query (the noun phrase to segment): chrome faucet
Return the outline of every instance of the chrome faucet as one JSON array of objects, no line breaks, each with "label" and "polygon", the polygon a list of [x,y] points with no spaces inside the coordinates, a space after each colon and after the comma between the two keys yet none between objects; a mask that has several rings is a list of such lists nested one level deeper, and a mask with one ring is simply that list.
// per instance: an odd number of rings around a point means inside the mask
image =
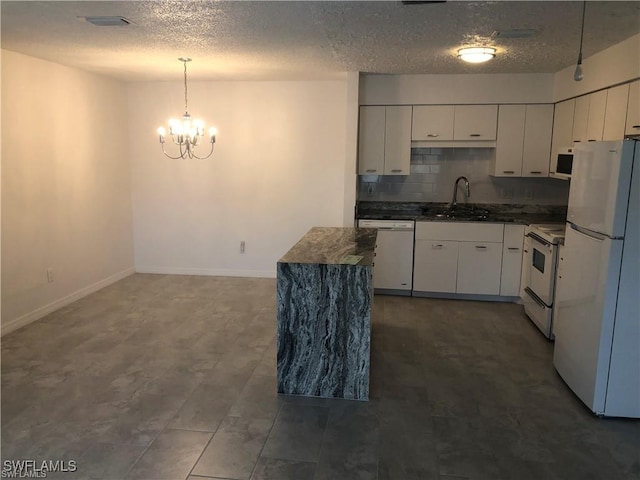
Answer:
[{"label": "chrome faucet", "polygon": [[458,184],[460,180],[464,180],[465,184],[466,198],[467,202],[470,195],[470,186],[469,182],[467,178],[463,176],[461,176],[456,179],[454,186],[453,196],[450,209],[454,210],[457,206],[457,194]]}]

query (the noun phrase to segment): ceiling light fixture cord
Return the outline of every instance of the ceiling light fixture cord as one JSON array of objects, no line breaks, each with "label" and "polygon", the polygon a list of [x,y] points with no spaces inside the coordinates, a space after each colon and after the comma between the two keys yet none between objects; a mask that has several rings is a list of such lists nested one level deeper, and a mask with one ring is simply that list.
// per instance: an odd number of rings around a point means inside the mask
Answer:
[{"label": "ceiling light fixture cord", "polygon": [[583,52],[582,54],[583,47],[584,27],[585,23],[586,1],[587,0],[583,0],[583,8],[582,17],[581,32],[579,52],[576,68],[574,74],[574,81],[580,81],[583,79],[582,64],[582,60]]}]

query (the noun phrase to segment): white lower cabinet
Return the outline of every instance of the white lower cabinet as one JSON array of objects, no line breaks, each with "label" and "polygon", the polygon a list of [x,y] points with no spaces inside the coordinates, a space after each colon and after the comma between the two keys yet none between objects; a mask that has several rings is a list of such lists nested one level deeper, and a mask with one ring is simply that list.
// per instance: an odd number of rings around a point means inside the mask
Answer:
[{"label": "white lower cabinet", "polygon": [[[414,261],[413,291],[426,292],[489,295],[501,295],[504,225],[500,224],[453,222],[417,222]],[[522,238],[519,245],[521,254]]]},{"label": "white lower cabinet", "polygon": [[[413,289],[417,291],[434,292],[455,292],[456,290],[458,255],[458,242],[454,241],[429,240],[423,239],[416,239],[415,245]],[[437,272],[436,276],[433,272]]]},{"label": "white lower cabinet", "polygon": [[492,242],[459,242],[458,259],[458,271],[456,289],[456,293],[471,294],[498,295],[500,291],[501,265],[502,259],[502,243]]},{"label": "white lower cabinet", "polygon": [[524,231],[525,227],[522,225],[505,225],[504,230],[504,238],[502,256],[502,265],[500,285],[500,296],[519,296],[520,292]]}]

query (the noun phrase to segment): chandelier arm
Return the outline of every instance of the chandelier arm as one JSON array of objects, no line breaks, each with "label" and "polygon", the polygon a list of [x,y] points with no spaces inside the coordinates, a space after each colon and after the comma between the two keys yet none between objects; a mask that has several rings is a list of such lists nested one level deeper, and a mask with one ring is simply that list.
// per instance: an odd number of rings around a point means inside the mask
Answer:
[{"label": "chandelier arm", "polygon": [[192,153],[192,157],[193,157],[197,159],[202,160],[209,158],[212,154],[213,153],[215,144],[213,143],[211,143],[211,149],[209,153],[206,156],[202,157],[197,156],[195,153]]},{"label": "chandelier arm", "polygon": [[172,156],[167,153],[164,147],[164,142],[162,145],[162,150],[165,156],[166,156],[171,159],[176,160],[184,157],[180,156]]}]

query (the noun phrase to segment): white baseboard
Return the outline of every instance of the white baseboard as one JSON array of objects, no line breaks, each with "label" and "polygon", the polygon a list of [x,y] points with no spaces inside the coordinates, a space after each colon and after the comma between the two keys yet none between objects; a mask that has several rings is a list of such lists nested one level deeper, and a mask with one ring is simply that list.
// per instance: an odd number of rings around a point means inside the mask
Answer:
[{"label": "white baseboard", "polygon": [[5,335],[29,324],[43,317],[52,312],[118,281],[135,273],[135,269],[130,267],[73,293],[12,320],[2,325],[0,335]]},{"label": "white baseboard", "polygon": [[246,270],[224,269],[209,269],[195,268],[173,267],[163,267],[141,266],[136,265],[135,269],[136,273],[164,274],[183,275],[210,276],[242,277],[261,278],[276,278],[276,269],[271,270]]}]

